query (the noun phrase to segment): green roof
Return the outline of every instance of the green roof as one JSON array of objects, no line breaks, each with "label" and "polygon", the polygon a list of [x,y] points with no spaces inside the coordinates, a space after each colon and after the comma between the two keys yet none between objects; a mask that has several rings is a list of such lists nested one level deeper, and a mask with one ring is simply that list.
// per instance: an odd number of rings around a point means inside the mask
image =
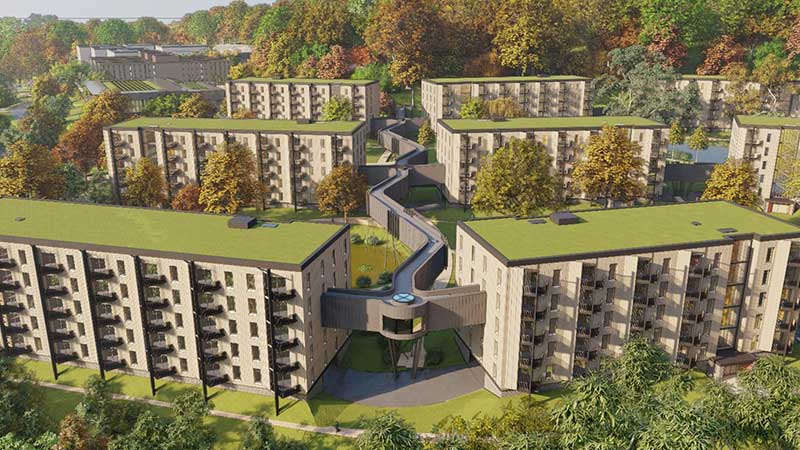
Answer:
[{"label": "green roof", "polygon": [[772,127],[776,128],[785,127],[800,127],[800,118],[788,117],[781,117],[761,115],[736,115],[736,120],[740,125],[756,127]]},{"label": "green roof", "polygon": [[353,133],[364,123],[359,121],[342,121],[299,123],[293,120],[230,119],[205,119],[183,118],[155,118],[143,117],[122,122],[112,126],[112,128],[136,128],[141,127],[145,128],[182,129],[212,130],[227,131],[267,131],[290,132],[318,132],[341,133]]},{"label": "green roof", "polygon": [[476,233],[509,260],[543,259],[569,255],[598,253],[678,245],[718,240],[731,235],[723,233],[719,229],[730,228],[737,230],[732,234],[755,233],[764,236],[795,233],[800,237],[800,228],[767,215],[722,201],[643,207],[573,212],[581,222],[571,225],[557,225],[547,218],[544,223],[534,224],[525,219],[505,218],[469,221],[462,224]]},{"label": "green roof", "polygon": [[712,80],[726,80],[725,76],[721,75],[706,75],[686,74],[682,74],[680,78],[687,79]]},{"label": "green roof", "polygon": [[0,202],[0,240],[4,236],[157,251],[290,264],[299,264],[343,228],[339,225],[321,224],[304,222],[282,223],[276,228],[255,227],[250,229],[234,229],[227,226],[229,216],[87,204],[2,198]]},{"label": "green roof", "polygon": [[666,125],[644,118],[629,116],[580,116],[578,117],[547,117],[525,118],[515,118],[499,121],[472,119],[442,119],[440,122],[454,131],[483,131],[506,130],[553,129],[569,129],[600,128],[606,125],[614,125],[632,127],[666,127]]},{"label": "green roof", "polygon": [[256,82],[282,84],[333,84],[356,85],[366,85],[378,82],[375,80],[345,79],[329,79],[307,78],[271,78],[251,77],[247,77],[231,81],[236,82]]},{"label": "green roof", "polygon": [[139,92],[160,91],[164,90],[155,83],[149,80],[125,80],[121,81],[103,81],[102,84],[110,90],[120,92]]},{"label": "green roof", "polygon": [[515,76],[493,77],[472,77],[450,78],[435,78],[423,80],[428,82],[440,84],[461,83],[490,83],[513,82],[525,82],[548,81],[588,81],[590,78],[572,75],[544,75],[542,76]]}]

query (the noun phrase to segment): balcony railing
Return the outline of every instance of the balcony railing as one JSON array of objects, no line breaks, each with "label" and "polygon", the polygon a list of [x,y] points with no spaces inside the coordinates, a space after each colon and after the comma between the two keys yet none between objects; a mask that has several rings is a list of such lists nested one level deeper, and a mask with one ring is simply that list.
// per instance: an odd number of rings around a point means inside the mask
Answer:
[{"label": "balcony railing", "polygon": [[166,282],[167,280],[165,276],[160,274],[144,274],[143,277],[144,284],[148,286],[153,286],[160,285]]},{"label": "balcony railing", "polygon": [[118,297],[116,293],[109,291],[105,290],[103,291],[98,291],[94,293],[94,297],[95,301],[102,303],[110,303],[116,301]]},{"label": "balcony railing", "polygon": [[102,268],[96,268],[91,270],[91,277],[94,279],[109,279],[114,277],[114,271],[110,269]]},{"label": "balcony railing", "polygon": [[47,274],[56,274],[60,273],[64,271],[63,265],[56,263],[46,263],[41,265],[41,269],[42,273]]},{"label": "balcony railing", "polygon": [[20,288],[21,286],[19,282],[14,280],[11,280],[7,281],[1,281],[0,284],[0,292],[6,292],[16,290]]},{"label": "balcony railing", "polygon": [[146,309],[153,310],[159,310],[167,308],[169,305],[169,300],[161,298],[156,297],[146,298],[145,305]]},{"label": "balcony railing", "polygon": [[170,321],[165,321],[162,319],[152,319],[148,320],[146,326],[149,332],[162,332],[167,331],[172,329],[172,325]]},{"label": "balcony railing", "polygon": [[7,304],[0,304],[0,314],[19,313],[25,310],[25,306],[21,303],[9,303]]},{"label": "balcony railing", "polygon": [[6,334],[10,335],[14,335],[26,333],[30,330],[27,324],[17,323],[13,323],[6,326],[5,329]]},{"label": "balcony railing", "polygon": [[279,351],[283,351],[288,350],[295,347],[299,345],[298,339],[296,338],[289,339],[288,336],[281,336],[275,338],[274,345],[275,349]]},{"label": "balcony railing", "polygon": [[4,269],[8,269],[16,267],[16,262],[14,259],[10,258],[0,258],[0,268]]},{"label": "balcony railing", "polygon": [[46,288],[44,293],[46,297],[57,297],[64,296],[68,294],[68,289],[64,286],[52,286]]},{"label": "balcony railing", "polygon": [[196,281],[201,292],[210,292],[218,290],[222,287],[221,282],[208,279],[204,279]]}]

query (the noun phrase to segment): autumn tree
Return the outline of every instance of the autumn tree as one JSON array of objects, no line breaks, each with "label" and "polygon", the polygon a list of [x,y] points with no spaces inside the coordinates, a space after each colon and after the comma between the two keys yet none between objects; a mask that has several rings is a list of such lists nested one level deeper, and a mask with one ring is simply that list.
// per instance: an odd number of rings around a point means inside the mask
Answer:
[{"label": "autumn tree", "polygon": [[199,202],[200,194],[200,188],[197,184],[189,183],[180,189],[173,198],[171,205],[173,209],[185,211],[202,211],[203,209]]},{"label": "autumn tree", "polygon": [[132,166],[127,168],[125,174],[125,180],[126,186],[123,196],[124,203],[131,206],[153,207],[157,207],[163,204],[167,201],[166,191],[167,187],[163,171],[160,167],[149,158],[141,158]]},{"label": "autumn tree", "polygon": [[171,30],[166,24],[155,18],[151,17],[141,17],[131,23],[130,26],[133,34],[138,42],[156,44],[161,44],[170,42],[171,36]]},{"label": "autumn tree", "polygon": [[366,198],[367,182],[366,177],[357,173],[357,169],[347,162],[333,168],[329,175],[322,180],[316,190],[316,196],[319,209],[327,215],[343,214],[345,221],[351,212],[363,206]]},{"label": "autumn tree", "polygon": [[606,125],[598,135],[592,136],[584,151],[586,158],[576,163],[572,176],[577,188],[589,198],[594,199],[605,199],[608,208],[613,206],[614,202],[628,202],[645,196],[645,184],[643,183],[645,162],[641,155],[641,147],[629,139],[626,131],[620,128]]},{"label": "autumn tree", "polygon": [[322,120],[329,121],[347,121],[352,120],[353,110],[352,103],[347,98],[333,97],[325,103],[322,108]]},{"label": "autumn tree", "polygon": [[674,25],[657,32],[653,37],[648,47],[649,52],[658,53],[664,56],[665,62],[668,65],[675,68],[680,68],[688,54],[688,48],[681,40],[680,33],[680,29]]},{"label": "autumn tree", "polygon": [[42,27],[21,30],[15,34],[7,52],[0,63],[0,71],[17,80],[30,79],[37,75],[46,73],[54,62],[51,48],[48,41],[47,31]]},{"label": "autumn tree", "polygon": [[254,75],[252,68],[248,63],[239,63],[231,66],[228,76],[230,80],[237,80],[243,78],[250,77]]},{"label": "autumn tree", "polygon": [[734,36],[727,34],[717,39],[712,46],[705,50],[705,57],[702,65],[698,67],[697,72],[700,75],[714,75],[722,73],[727,67],[733,63],[742,63],[745,52],[745,48],[735,40]]},{"label": "autumn tree", "polygon": [[674,121],[671,126],[669,133],[669,141],[671,145],[678,145],[683,144],[686,138],[685,134],[686,132],[685,130],[678,121]]},{"label": "autumn tree", "polygon": [[58,440],[52,450],[104,450],[105,446],[103,442],[95,438],[91,433],[85,421],[75,413],[71,413],[62,420],[59,426]]},{"label": "autumn tree", "polygon": [[63,175],[60,170],[57,160],[46,147],[22,141],[10,145],[6,150],[7,154],[0,159],[0,196],[25,197],[51,199],[58,199],[62,197],[65,188]]},{"label": "autumn tree", "polygon": [[522,75],[538,72],[553,65],[555,59],[562,57],[560,45],[567,37],[563,35],[562,25],[566,20],[560,8],[555,8],[550,0],[507,0],[500,3],[496,11],[491,29],[494,33],[493,43],[497,50],[500,63],[504,66],[516,70]]},{"label": "autumn tree", "polygon": [[708,136],[707,136],[703,127],[697,127],[693,133],[689,136],[688,143],[689,148],[695,151],[695,162],[697,162],[698,155],[700,151],[707,150],[710,144]]},{"label": "autumn tree", "polygon": [[778,149],[773,182],[781,196],[788,198],[800,198],[800,159],[798,159],[797,149],[800,142],[800,134],[793,130],[784,130]]},{"label": "autumn tree", "polygon": [[395,107],[394,99],[387,93],[381,90],[379,97],[379,103],[381,115],[387,117],[392,117],[395,113]]},{"label": "autumn tree", "polygon": [[331,46],[331,51],[320,59],[316,66],[316,73],[319,78],[328,79],[338,79],[347,77],[348,67],[348,58],[346,52],[342,46],[338,45]]},{"label": "autumn tree", "polygon": [[716,165],[712,172],[700,200],[728,200],[752,208],[756,208],[761,204],[757,192],[757,172],[753,166],[746,161],[729,158],[725,163]]},{"label": "autumn tree", "polygon": [[742,63],[730,63],[721,73],[729,82],[727,89],[727,94],[724,98],[723,102],[725,115],[730,118],[740,114],[749,115],[760,111],[762,106],[761,95],[758,89],[749,87],[749,73],[747,67]]},{"label": "autumn tree", "polygon": [[798,55],[800,55],[800,18],[797,18],[792,26],[790,33],[787,40],[785,44],[785,50],[787,51],[789,59],[794,59]]},{"label": "autumn tree", "polygon": [[561,199],[561,181],[552,174],[552,159],[548,154],[546,149],[541,143],[525,140],[514,139],[498,149],[483,162],[476,179],[477,189],[471,203],[477,210],[495,212],[518,216],[533,216],[560,203]]},{"label": "autumn tree", "polygon": [[770,53],[753,71],[752,76],[753,80],[761,84],[763,90],[765,89],[769,99],[769,112],[775,112],[778,101],[781,97],[785,90],[789,89],[788,84],[794,79],[795,75],[794,71],[791,66],[791,62],[785,59],[782,59]]},{"label": "autumn tree", "polygon": [[489,100],[485,102],[486,114],[486,118],[493,118],[497,117],[502,118],[508,118],[523,117],[524,115],[521,105],[511,98],[505,97]]},{"label": "autumn tree", "polygon": [[199,198],[199,202],[206,212],[232,214],[244,207],[253,204],[264,192],[264,187],[258,180],[256,174],[256,164],[251,151],[247,147],[235,142],[228,142],[223,145],[221,149],[211,154],[208,158],[203,172]]},{"label": "autumn tree", "polygon": [[422,145],[426,146],[434,142],[435,138],[435,134],[430,122],[430,120],[425,120],[421,125],[418,131],[418,135],[417,142]]},{"label": "autumn tree", "polygon": [[239,38],[239,30],[250,8],[248,4],[242,0],[234,0],[227,5],[224,9],[217,25],[216,34],[216,40],[220,42],[237,42]]},{"label": "autumn tree", "polygon": [[211,118],[215,115],[217,110],[216,106],[199,94],[192,94],[194,95],[185,96],[182,101],[177,112],[172,115],[173,117],[180,118]]}]

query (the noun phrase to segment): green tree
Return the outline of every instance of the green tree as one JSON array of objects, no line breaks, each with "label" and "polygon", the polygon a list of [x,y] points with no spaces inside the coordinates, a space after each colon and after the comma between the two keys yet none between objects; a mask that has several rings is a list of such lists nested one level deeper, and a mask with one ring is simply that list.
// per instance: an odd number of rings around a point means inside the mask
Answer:
[{"label": "green tree", "polygon": [[123,197],[124,203],[131,206],[154,207],[158,207],[166,202],[166,190],[167,188],[163,172],[156,163],[149,158],[140,158],[133,166],[126,169],[125,177],[126,187]]},{"label": "green tree", "polygon": [[487,117],[488,113],[485,103],[481,100],[476,98],[472,98],[466,102],[462,103],[459,114],[462,119],[482,119]]},{"label": "green tree", "polygon": [[281,33],[286,30],[287,25],[289,24],[293,15],[292,11],[289,5],[285,3],[283,4],[274,4],[263,16],[256,32],[256,38],[266,39]]},{"label": "green tree", "polygon": [[712,172],[700,200],[728,200],[752,208],[757,208],[760,204],[760,200],[757,194],[757,173],[753,166],[746,161],[729,158],[725,163],[716,165]]},{"label": "green tree", "polygon": [[316,190],[316,196],[319,209],[325,214],[343,214],[346,221],[349,214],[364,205],[368,184],[365,176],[358,174],[356,169],[347,162],[334,168],[320,183]]},{"label": "green tree", "polygon": [[365,80],[378,80],[380,87],[383,92],[390,92],[396,89],[389,71],[389,65],[375,62],[356,68],[351,76],[352,79]]},{"label": "green tree", "polygon": [[0,83],[0,108],[4,108],[11,105],[15,104],[18,100],[15,89],[8,83]]},{"label": "green tree", "polygon": [[57,144],[60,135],[66,127],[66,118],[70,108],[71,103],[68,97],[64,95],[37,97],[35,101],[28,110],[23,118],[18,122],[17,127],[25,140],[34,144],[41,145],[51,148]]},{"label": "green tree", "polygon": [[709,7],[707,0],[652,0],[638,2],[639,10],[641,14],[641,22],[643,30],[642,37],[644,41],[649,42],[658,34],[673,27],[681,30],[682,40],[684,44],[690,47],[697,47],[705,45],[720,34],[719,31],[721,26],[720,17],[714,8]]},{"label": "green tree", "polygon": [[44,402],[43,392],[35,386],[33,374],[22,365],[17,364],[10,358],[0,357],[0,407],[4,412],[0,416],[0,436],[12,435],[21,440],[28,441],[33,441],[46,432],[50,424],[46,414],[46,406]]},{"label": "green tree", "polygon": [[545,209],[553,207],[561,202],[561,181],[552,175],[552,159],[543,145],[536,142],[513,139],[483,161],[476,180],[477,189],[472,202],[475,208],[482,211],[494,211],[522,217],[536,215]]},{"label": "green tree", "polygon": [[86,177],[86,189],[84,195],[84,200],[96,203],[105,204],[109,204],[114,201],[113,186],[106,170],[96,167],[92,167]]},{"label": "green tree", "polygon": [[256,174],[256,165],[252,153],[247,147],[235,142],[228,142],[223,145],[221,149],[212,153],[208,158],[202,175],[202,179],[199,202],[207,212],[232,214],[244,207],[253,204],[264,192],[264,187],[258,180]]},{"label": "green tree", "polygon": [[91,42],[95,45],[117,45],[130,43],[134,41],[134,33],[129,24],[123,20],[119,19],[108,19],[103,21],[94,29]]},{"label": "green tree", "polygon": [[741,114],[750,115],[760,111],[762,106],[761,95],[758,89],[749,87],[750,76],[746,67],[743,63],[732,63],[725,68],[721,73],[730,82],[727,88],[728,95],[724,97],[724,109],[726,117],[731,118]]},{"label": "green tree", "polygon": [[669,141],[672,146],[677,145],[683,144],[686,138],[685,134],[685,130],[678,121],[674,121],[671,126],[669,133]]},{"label": "green tree", "polygon": [[137,42],[157,44],[164,44],[169,42],[171,38],[171,30],[166,24],[155,18],[151,17],[141,17],[131,23],[130,27]]},{"label": "green tree", "polygon": [[213,405],[205,401],[199,391],[193,390],[179,396],[174,400],[173,411],[175,418],[170,427],[168,434],[171,443],[166,450],[212,450],[216,435],[204,421]]},{"label": "green tree", "polygon": [[58,161],[46,147],[24,141],[20,141],[8,146],[6,155],[0,159],[0,196],[22,197],[52,199],[58,199],[62,197],[64,189],[64,181],[63,176],[59,168]]},{"label": "green tree", "polygon": [[138,450],[169,449],[171,445],[176,445],[170,443],[170,423],[169,419],[160,417],[151,411],[144,411],[136,420],[130,432],[111,440],[109,444],[109,450]]},{"label": "green tree", "polygon": [[70,162],[59,165],[59,169],[64,180],[64,188],[63,199],[71,201],[81,199],[86,189],[86,180],[84,175],[76,165]]},{"label": "green tree", "polygon": [[421,125],[418,131],[418,135],[417,142],[424,146],[426,146],[434,142],[435,138],[434,132],[431,126],[430,120],[425,120]]},{"label": "green tree", "polygon": [[364,433],[359,436],[356,441],[357,448],[360,450],[422,450],[422,442],[413,427],[394,412],[387,412],[379,415],[373,419],[367,421]]},{"label": "green tree", "polygon": [[333,97],[325,103],[322,108],[322,120],[327,121],[347,121],[352,120],[353,109],[352,104],[348,99],[337,97]]},{"label": "green tree", "polygon": [[789,83],[795,78],[795,72],[791,65],[790,61],[781,58],[773,54],[769,54],[763,60],[753,71],[752,76],[753,80],[761,84],[763,90],[765,89],[770,101],[768,111],[775,113],[778,101],[786,90],[789,89]]},{"label": "green tree", "polygon": [[239,449],[242,450],[277,450],[275,434],[274,430],[270,423],[260,417],[254,417],[248,424],[247,431],[243,437]]},{"label": "green tree", "polygon": [[688,143],[689,148],[695,151],[695,162],[697,162],[698,153],[701,151],[707,150],[710,144],[709,138],[708,138],[703,127],[697,127],[693,133],[689,136]]},{"label": "green tree", "polygon": [[645,194],[645,186],[643,182],[645,162],[641,155],[641,147],[629,139],[625,130],[611,126],[604,126],[599,134],[591,137],[585,149],[585,159],[577,163],[573,172],[573,179],[578,189],[582,191],[588,198],[605,200],[608,207],[612,207],[615,201],[628,202],[638,198],[642,198]]},{"label": "green tree", "polygon": [[147,101],[143,107],[142,114],[147,117],[171,117],[179,113],[181,109],[181,105],[188,99],[188,95],[174,93],[156,97]]},{"label": "green tree", "polygon": [[204,44],[210,44],[214,43],[214,39],[217,27],[217,18],[209,13],[209,11],[203,10],[191,14],[186,22],[186,31],[191,39]]},{"label": "green tree", "polygon": [[173,117],[180,118],[211,118],[215,115],[217,110],[216,106],[199,94],[192,94],[194,95],[185,96],[180,105],[178,112],[172,115]]},{"label": "green tree", "polygon": [[49,74],[56,79],[58,83],[62,86],[67,94],[72,95],[79,89],[82,82],[89,79],[91,75],[91,66],[74,60],[71,60],[66,63],[61,63],[51,66]]}]

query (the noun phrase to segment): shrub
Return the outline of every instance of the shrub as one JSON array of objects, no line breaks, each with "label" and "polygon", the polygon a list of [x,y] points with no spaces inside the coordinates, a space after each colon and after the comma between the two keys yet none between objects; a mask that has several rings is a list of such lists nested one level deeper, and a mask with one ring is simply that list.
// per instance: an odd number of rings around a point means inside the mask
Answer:
[{"label": "shrub", "polygon": [[426,353],[425,360],[425,367],[430,367],[437,366],[442,363],[444,356],[442,350],[431,350]]},{"label": "shrub", "polygon": [[374,235],[369,235],[365,240],[366,245],[373,246],[377,246],[381,244],[382,242],[378,237]]},{"label": "shrub", "polygon": [[350,235],[350,240],[352,244],[362,244],[364,241],[363,237],[360,234],[354,233]]},{"label": "shrub", "polygon": [[372,284],[372,280],[369,276],[365,275],[362,275],[357,278],[356,282],[356,286],[359,288],[366,288],[371,286]]},{"label": "shrub", "polygon": [[392,273],[387,271],[383,271],[385,272],[380,273],[378,277],[377,282],[379,284],[387,284],[392,282]]}]

